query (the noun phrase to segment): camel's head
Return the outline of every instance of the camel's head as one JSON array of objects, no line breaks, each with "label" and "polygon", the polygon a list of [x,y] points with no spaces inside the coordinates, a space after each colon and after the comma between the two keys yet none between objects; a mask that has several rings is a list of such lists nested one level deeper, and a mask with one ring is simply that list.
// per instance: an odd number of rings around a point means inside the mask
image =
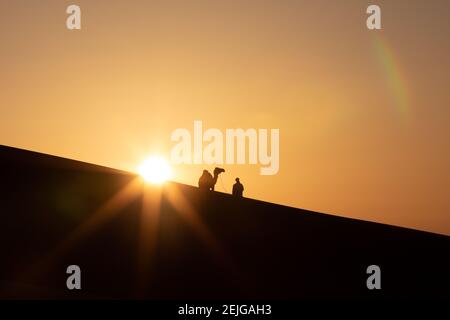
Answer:
[{"label": "camel's head", "polygon": [[222,168],[216,167],[214,170],[214,175],[220,175],[218,174],[222,173],[226,171]]}]

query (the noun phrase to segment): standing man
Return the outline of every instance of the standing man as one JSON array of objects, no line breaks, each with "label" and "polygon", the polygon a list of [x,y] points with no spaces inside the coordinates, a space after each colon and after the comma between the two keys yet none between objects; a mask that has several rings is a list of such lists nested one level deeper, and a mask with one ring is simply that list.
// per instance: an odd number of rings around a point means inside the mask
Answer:
[{"label": "standing man", "polygon": [[239,197],[243,197],[244,185],[240,183],[240,179],[238,178],[235,179],[236,183],[233,185],[232,194],[234,196]]}]

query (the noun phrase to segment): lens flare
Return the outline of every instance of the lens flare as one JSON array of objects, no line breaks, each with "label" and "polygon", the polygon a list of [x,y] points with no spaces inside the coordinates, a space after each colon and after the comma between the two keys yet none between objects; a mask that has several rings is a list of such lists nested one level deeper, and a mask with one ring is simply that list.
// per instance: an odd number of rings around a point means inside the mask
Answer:
[{"label": "lens flare", "polygon": [[404,120],[409,117],[410,109],[410,103],[409,92],[405,74],[401,67],[400,61],[398,60],[398,56],[395,55],[392,47],[386,39],[380,35],[377,35],[373,37],[375,52],[386,78],[386,82],[391,94],[398,113],[402,116]]},{"label": "lens flare", "polygon": [[156,184],[161,184],[170,179],[173,174],[172,169],[167,161],[163,157],[155,156],[151,156],[144,160],[138,168],[137,170],[144,180],[151,183]]}]

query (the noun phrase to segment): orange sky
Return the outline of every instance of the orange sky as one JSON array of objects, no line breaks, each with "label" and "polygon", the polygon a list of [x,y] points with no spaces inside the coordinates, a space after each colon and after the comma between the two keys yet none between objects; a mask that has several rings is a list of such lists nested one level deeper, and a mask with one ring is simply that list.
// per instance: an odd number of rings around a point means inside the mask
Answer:
[{"label": "orange sky", "polygon": [[[442,233],[450,235],[450,144],[450,94],[448,87],[450,80],[450,2],[444,1],[312,1],[144,1],[107,0],[44,1],[6,0],[0,2],[0,107],[0,143],[133,171],[146,154],[158,153],[168,156],[171,148],[170,133],[177,128],[192,128],[194,120],[202,120],[205,128],[280,128],[280,172],[273,176],[259,176],[259,165],[224,166],[227,171],[217,185],[218,191],[230,190],[235,177],[239,176],[246,187],[245,196],[302,208]],[[365,24],[367,6],[372,3],[381,5],[383,31],[368,31]],[[66,6],[77,3],[82,9],[82,31],[70,31],[65,28]],[[194,185],[204,166],[175,166],[175,180]]]}]

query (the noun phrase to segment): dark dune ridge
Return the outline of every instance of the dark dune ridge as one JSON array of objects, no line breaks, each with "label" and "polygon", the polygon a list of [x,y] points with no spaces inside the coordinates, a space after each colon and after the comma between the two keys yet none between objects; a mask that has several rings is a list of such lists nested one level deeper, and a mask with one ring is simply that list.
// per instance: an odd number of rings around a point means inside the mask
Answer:
[{"label": "dark dune ridge", "polygon": [[[248,199],[236,199],[226,194],[201,191],[194,187],[169,182],[160,188],[143,185],[135,175],[122,171],[0,145],[0,168],[2,181],[0,185],[0,251],[2,256],[0,264],[0,297],[8,299],[88,298],[213,299],[225,298],[276,299],[356,298],[450,298],[450,237],[398,227],[334,216]],[[82,290],[67,290],[66,285],[66,267],[73,264],[79,265],[82,271]],[[366,267],[373,264],[381,267],[381,290],[368,290],[366,286]],[[114,195],[133,183],[137,186],[122,198],[128,201],[114,202]],[[104,219],[93,228],[88,228],[94,216]]]}]

